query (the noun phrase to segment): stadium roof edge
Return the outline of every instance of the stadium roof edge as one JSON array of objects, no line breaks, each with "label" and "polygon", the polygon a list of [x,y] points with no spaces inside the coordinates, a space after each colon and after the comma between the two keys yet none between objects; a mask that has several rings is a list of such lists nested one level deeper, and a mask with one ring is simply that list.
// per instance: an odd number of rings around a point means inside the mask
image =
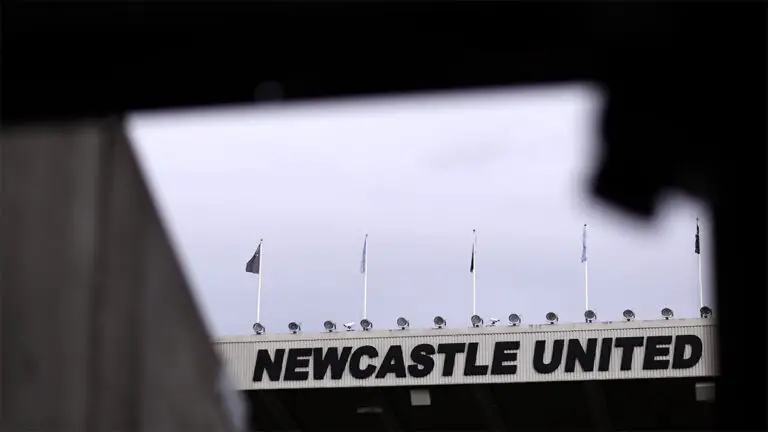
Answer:
[{"label": "stadium roof edge", "polygon": [[395,337],[411,337],[445,335],[475,335],[509,333],[533,333],[571,331],[592,331],[604,329],[635,329],[681,327],[702,326],[711,326],[717,324],[713,318],[690,318],[690,319],[611,321],[586,323],[546,324],[534,324],[514,326],[508,325],[501,325],[490,327],[445,328],[439,329],[432,328],[398,329],[367,331],[362,331],[306,332],[294,334],[289,333],[226,335],[214,339],[213,343],[220,343],[270,341],[332,340]]}]

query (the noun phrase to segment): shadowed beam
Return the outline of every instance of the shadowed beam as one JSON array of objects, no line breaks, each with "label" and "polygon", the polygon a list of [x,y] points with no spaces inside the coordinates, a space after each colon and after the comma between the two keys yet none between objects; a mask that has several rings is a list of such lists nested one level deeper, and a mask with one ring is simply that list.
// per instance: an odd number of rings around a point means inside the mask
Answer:
[{"label": "shadowed beam", "polygon": [[599,381],[588,381],[583,383],[583,387],[589,410],[592,417],[595,430],[602,432],[611,432],[613,429],[604,393],[601,385]]},{"label": "shadowed beam", "polygon": [[507,429],[502,417],[495,399],[491,391],[490,386],[481,384],[474,385],[470,385],[476,400],[483,413],[486,424],[489,431],[498,432],[506,432]]},{"label": "shadowed beam", "polygon": [[389,431],[396,432],[405,430],[401,426],[396,414],[392,407],[389,403],[383,389],[377,387],[374,391],[374,399],[380,404],[382,409],[381,416],[384,423]]},{"label": "shadowed beam", "polygon": [[300,432],[301,430],[287,409],[277,396],[275,392],[261,390],[263,391],[256,391],[256,398],[265,406],[269,413],[277,423],[281,431],[285,431]]},{"label": "shadowed beam", "polygon": [[248,391],[247,394],[249,404],[251,408],[249,412],[248,420],[248,432],[260,432],[265,431],[262,424],[263,422],[259,416],[261,413],[261,406],[257,403],[260,399],[257,395],[259,391]]}]

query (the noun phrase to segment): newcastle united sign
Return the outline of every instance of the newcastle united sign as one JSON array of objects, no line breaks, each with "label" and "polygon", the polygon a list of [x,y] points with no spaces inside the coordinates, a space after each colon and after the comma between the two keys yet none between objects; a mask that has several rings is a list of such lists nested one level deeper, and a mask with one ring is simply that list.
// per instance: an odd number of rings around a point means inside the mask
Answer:
[{"label": "newcastle united sign", "polygon": [[456,334],[440,330],[413,335],[403,332],[401,337],[392,337],[398,333],[361,334],[334,338],[305,339],[300,341],[266,341],[253,344],[246,356],[247,360],[249,375],[240,377],[243,388],[267,388],[457,384],[482,382],[487,383],[637,378],[662,378],[666,376],[699,376],[714,375],[712,338],[714,334],[714,326],[697,326],[615,330],[603,324],[600,329],[575,331],[500,331],[486,330]]}]

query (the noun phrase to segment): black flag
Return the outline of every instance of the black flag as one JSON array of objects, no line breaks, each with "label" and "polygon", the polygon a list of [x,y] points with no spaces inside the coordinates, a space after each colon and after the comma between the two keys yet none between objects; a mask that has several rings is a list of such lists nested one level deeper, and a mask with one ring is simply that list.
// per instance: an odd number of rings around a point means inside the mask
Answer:
[{"label": "black flag", "polygon": [[260,264],[261,258],[260,260],[261,248],[261,242],[260,242],[254,254],[251,259],[247,262],[245,270],[246,272],[255,274],[259,274],[260,268]]},{"label": "black flag", "polygon": [[695,254],[700,254],[700,231],[698,219],[697,217],[696,233],[695,236]]},{"label": "black flag", "polygon": [[473,242],[471,259],[470,268],[470,272],[472,273],[474,272],[475,256],[475,240],[474,236],[475,234],[475,230],[473,230]]}]

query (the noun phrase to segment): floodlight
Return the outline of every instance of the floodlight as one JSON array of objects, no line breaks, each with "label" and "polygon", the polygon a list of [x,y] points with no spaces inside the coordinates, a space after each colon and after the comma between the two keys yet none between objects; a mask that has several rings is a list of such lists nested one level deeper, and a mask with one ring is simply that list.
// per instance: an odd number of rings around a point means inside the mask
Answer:
[{"label": "floodlight", "polygon": [[509,315],[508,320],[510,325],[515,326],[519,325],[521,322],[521,316],[515,313],[513,313]]},{"label": "floodlight", "polygon": [[627,309],[623,311],[623,316],[626,320],[627,321],[631,321],[635,319],[635,314],[632,310],[628,309]]},{"label": "floodlight", "polygon": [[700,314],[701,318],[709,318],[712,316],[713,312],[712,308],[711,308],[707,306],[704,306],[700,308]]},{"label": "floodlight", "polygon": [[444,318],[440,316],[436,316],[433,320],[433,322],[436,328],[443,328],[445,327],[447,323],[445,319]]},{"label": "floodlight", "polygon": [[296,322],[291,322],[288,324],[288,328],[291,333],[295,334],[301,331],[301,324]]},{"label": "floodlight", "polygon": [[397,320],[397,326],[402,330],[404,330],[409,327],[409,322],[406,318],[402,317],[399,317]]},{"label": "floodlight", "polygon": [[669,308],[663,308],[661,311],[661,316],[668,320],[674,316],[674,315],[673,311]]},{"label": "floodlight", "polygon": [[548,324],[554,324],[558,321],[558,317],[556,313],[552,312],[548,312],[545,317],[546,321],[550,323]]},{"label": "floodlight", "polygon": [[482,326],[483,322],[483,319],[478,315],[472,315],[471,318],[471,323],[473,327],[478,327]]},{"label": "floodlight", "polygon": [[348,322],[343,324],[347,331],[353,331],[355,323],[353,322]]},{"label": "floodlight", "polygon": [[258,335],[264,334],[266,331],[265,327],[261,324],[257,322],[258,323],[254,323],[252,328],[253,328],[254,333]]},{"label": "floodlight", "polygon": [[326,320],[323,325],[327,332],[332,332],[336,330],[336,323],[331,320]]},{"label": "floodlight", "polygon": [[489,327],[492,327],[496,325],[500,320],[495,318],[489,318],[490,323],[486,325]]},{"label": "floodlight", "polygon": [[590,323],[596,320],[597,320],[597,316],[595,312],[592,310],[588,310],[584,312],[585,321],[588,323]]},{"label": "floodlight", "polygon": [[361,327],[364,331],[368,331],[372,329],[373,325],[373,324],[370,320],[363,318],[360,322]]}]

